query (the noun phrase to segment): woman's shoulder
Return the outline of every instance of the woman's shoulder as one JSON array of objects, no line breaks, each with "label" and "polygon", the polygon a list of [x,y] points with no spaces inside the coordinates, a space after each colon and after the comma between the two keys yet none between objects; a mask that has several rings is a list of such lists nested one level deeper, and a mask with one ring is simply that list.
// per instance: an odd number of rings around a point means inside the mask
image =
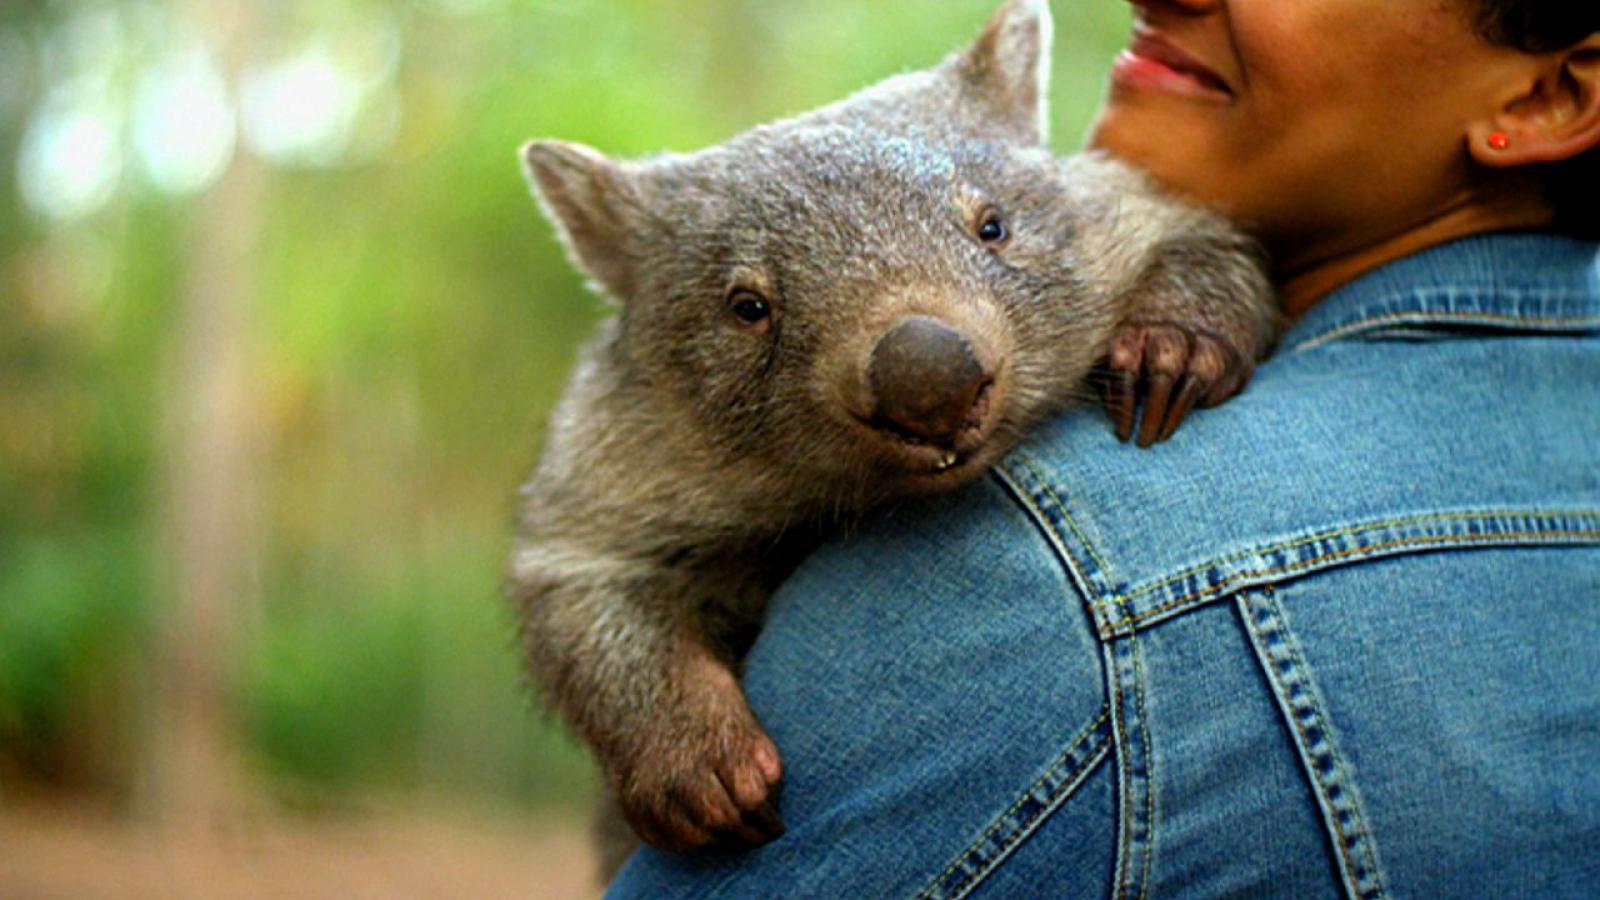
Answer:
[{"label": "woman's shoulder", "polygon": [[[1087,593],[1113,598],[1097,625],[1113,631],[1231,589],[1370,558],[1443,548],[1550,541],[1600,542],[1600,390],[1600,282],[1593,249],[1559,241],[1504,239],[1415,262],[1421,273],[1404,280],[1397,271],[1333,301],[1316,320],[1301,322],[1244,393],[1218,409],[1195,413],[1169,442],[1144,451],[1117,442],[1103,413],[1083,409],[1048,422],[1003,462],[995,475],[1030,513]],[[1485,256],[1509,252],[1546,269],[1542,276],[1525,265],[1485,265]]]}]

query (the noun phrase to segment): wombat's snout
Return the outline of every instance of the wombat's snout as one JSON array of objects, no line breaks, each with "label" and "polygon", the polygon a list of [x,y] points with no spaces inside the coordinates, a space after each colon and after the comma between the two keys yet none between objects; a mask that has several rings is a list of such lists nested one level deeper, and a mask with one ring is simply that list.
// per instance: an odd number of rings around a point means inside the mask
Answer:
[{"label": "wombat's snout", "polygon": [[910,316],[894,326],[880,338],[869,355],[868,380],[875,403],[874,424],[918,440],[949,446],[961,430],[981,418],[981,399],[992,378],[985,370],[967,339],[958,331],[943,322],[927,316]]}]

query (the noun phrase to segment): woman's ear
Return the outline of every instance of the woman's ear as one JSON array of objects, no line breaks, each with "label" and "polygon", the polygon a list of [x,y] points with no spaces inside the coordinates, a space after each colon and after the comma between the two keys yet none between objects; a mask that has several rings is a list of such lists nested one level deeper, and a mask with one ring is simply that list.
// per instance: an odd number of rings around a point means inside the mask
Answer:
[{"label": "woman's ear", "polygon": [[1475,161],[1486,166],[1503,167],[1556,162],[1576,156],[1600,144],[1600,33],[1570,48],[1537,56],[1541,63],[1521,90],[1492,117],[1469,126],[1469,149]]}]

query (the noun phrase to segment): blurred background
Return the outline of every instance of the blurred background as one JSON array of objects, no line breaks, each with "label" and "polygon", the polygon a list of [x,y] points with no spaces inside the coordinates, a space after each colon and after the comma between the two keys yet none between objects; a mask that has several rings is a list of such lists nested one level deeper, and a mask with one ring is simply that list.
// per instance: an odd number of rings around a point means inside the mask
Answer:
[{"label": "blurred background", "polygon": [[[579,342],[606,312],[566,263],[524,188],[514,150],[535,135],[577,139],[618,155],[701,148],[760,122],[825,103],[897,71],[931,64],[976,34],[995,0],[0,0],[0,900],[168,897],[592,897],[585,818],[597,784],[582,750],[537,710],[521,684],[510,616],[497,591],[517,486],[537,457],[543,424]],[[1128,8],[1115,0],[1056,0],[1055,147],[1075,149],[1099,98],[1103,73],[1127,34]]]}]

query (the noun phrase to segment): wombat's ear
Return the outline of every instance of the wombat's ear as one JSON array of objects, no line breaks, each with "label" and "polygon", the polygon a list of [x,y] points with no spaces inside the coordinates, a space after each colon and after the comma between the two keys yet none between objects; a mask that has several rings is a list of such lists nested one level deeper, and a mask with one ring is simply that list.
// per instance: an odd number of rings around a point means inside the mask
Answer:
[{"label": "wombat's ear", "polygon": [[1029,144],[1044,144],[1048,134],[1047,111],[1053,25],[1047,0],[1010,0],[995,13],[974,43],[952,61],[969,100],[979,105],[979,113],[994,124],[1003,127],[1011,138]]},{"label": "wombat's ear", "polygon": [[644,217],[641,187],[625,168],[594,149],[579,144],[549,140],[535,140],[524,145],[520,152],[528,179],[547,216],[555,224],[574,264],[590,276],[597,286],[618,301],[626,300],[634,292],[635,251]]}]

